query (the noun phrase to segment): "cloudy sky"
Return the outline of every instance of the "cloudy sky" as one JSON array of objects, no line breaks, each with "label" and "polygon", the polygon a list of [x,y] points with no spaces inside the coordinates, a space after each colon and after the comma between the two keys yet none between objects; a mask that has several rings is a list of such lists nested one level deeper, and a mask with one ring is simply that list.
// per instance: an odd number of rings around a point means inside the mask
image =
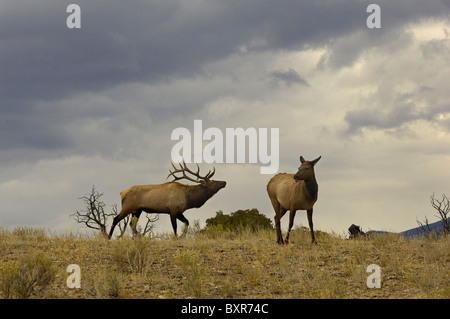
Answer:
[{"label": "cloudy sky", "polygon": [[[192,0],[118,1],[0,0],[0,226],[9,229],[23,225],[41,227],[56,232],[83,231],[70,215],[84,206],[78,198],[89,192],[93,184],[101,192],[108,209],[115,203],[120,204],[119,192],[133,185],[164,183],[170,166],[173,130],[181,126],[193,131],[194,120],[201,119],[204,128],[279,128],[280,172],[296,173],[300,154],[309,160],[322,156],[315,169],[319,187],[319,199],[315,206],[314,221],[316,229],[345,234],[352,223],[371,229],[400,231],[417,226],[416,219],[436,220],[428,198],[433,193],[450,195],[450,0],[417,0],[377,1],[381,9],[381,29],[369,29],[366,24],[368,5],[374,1],[337,0]],[[215,179],[227,181],[227,186],[200,208],[184,213],[191,222],[197,219],[202,225],[219,210],[229,213],[238,209],[256,208],[273,220],[274,213],[266,192],[266,185],[271,175],[260,174],[260,164],[202,164],[203,171],[216,167]],[[66,8],[72,2],[81,7],[81,29],[68,29]],[[168,216],[161,216],[157,231],[170,230]],[[297,212],[296,225],[307,225],[306,213]]]}]

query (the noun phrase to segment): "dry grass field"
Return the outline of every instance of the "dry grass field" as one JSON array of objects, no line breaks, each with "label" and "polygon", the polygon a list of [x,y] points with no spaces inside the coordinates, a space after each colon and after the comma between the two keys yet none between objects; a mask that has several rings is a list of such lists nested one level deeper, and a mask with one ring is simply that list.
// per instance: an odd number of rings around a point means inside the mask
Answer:
[{"label": "dry grass field", "polygon": [[[290,244],[285,246],[276,245],[275,231],[245,232],[238,234],[226,232],[206,234],[192,232],[184,239],[174,239],[167,235],[165,239],[127,238],[109,241],[101,237],[83,238],[74,235],[50,236],[41,229],[22,227],[9,231],[0,229],[0,298],[157,298],[161,299],[180,298],[262,298],[266,299],[295,298],[450,298],[450,237],[437,240],[422,239],[406,240],[394,235],[382,235],[375,238],[363,240],[348,240],[336,235],[317,232],[318,245],[311,245],[309,233],[300,228],[292,232]],[[81,270],[81,288],[68,288],[66,281],[69,275],[66,271],[68,264],[78,264]],[[368,288],[366,282],[371,273],[366,271],[369,264],[377,264],[381,270],[381,288]]]}]

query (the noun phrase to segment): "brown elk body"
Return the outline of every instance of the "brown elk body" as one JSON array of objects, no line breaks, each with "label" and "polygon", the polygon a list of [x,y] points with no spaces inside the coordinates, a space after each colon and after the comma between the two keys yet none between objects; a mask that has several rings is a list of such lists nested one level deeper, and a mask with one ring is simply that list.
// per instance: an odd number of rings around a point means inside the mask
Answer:
[{"label": "brown elk body", "polygon": [[[293,225],[295,214],[297,210],[306,210],[312,241],[312,243],[316,243],[314,234],[312,217],[313,213],[313,206],[317,200],[318,196],[318,185],[315,177],[314,166],[320,159],[320,157],[312,161],[307,161],[300,155],[301,165],[296,174],[281,173],[274,176],[269,182],[267,186],[267,191],[275,212],[275,223],[277,235],[277,241],[279,244],[288,243],[289,239],[289,234]],[[290,211],[288,231],[286,237],[285,242],[282,237],[280,221],[287,211]]]},{"label": "brown elk body", "polygon": [[[195,173],[191,171],[183,163],[184,167],[180,165],[181,169],[176,169],[173,173],[171,170],[169,175],[175,177],[174,181],[161,184],[153,185],[145,185],[133,186],[128,189],[121,192],[122,204],[122,210],[114,219],[109,234],[109,239],[112,236],[115,226],[124,218],[131,213],[134,217],[138,217],[131,225],[133,232],[136,232],[136,222],[142,212],[161,214],[169,214],[175,236],[177,236],[177,219],[188,225],[190,224],[183,214],[187,209],[200,207],[210,198],[226,185],[226,181],[218,181],[210,180],[215,172],[210,172],[204,177],[199,176],[199,170]],[[181,179],[187,179],[194,182],[199,183],[199,185],[185,185],[175,181]],[[187,176],[186,171],[198,178],[195,180]],[[184,175],[180,177],[174,174],[180,172]]]}]

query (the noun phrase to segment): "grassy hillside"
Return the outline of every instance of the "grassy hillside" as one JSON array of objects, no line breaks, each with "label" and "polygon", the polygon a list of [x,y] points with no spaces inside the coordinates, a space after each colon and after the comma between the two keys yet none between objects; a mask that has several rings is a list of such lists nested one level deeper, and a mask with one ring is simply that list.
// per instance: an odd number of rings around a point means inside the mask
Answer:
[{"label": "grassy hillside", "polygon": [[[395,235],[384,235],[368,240],[346,240],[334,235],[317,232],[318,245],[311,245],[309,234],[300,228],[291,233],[291,243],[286,246],[278,246],[275,241],[275,231],[246,232],[239,234],[227,232],[204,234],[189,234],[185,239],[151,239],[145,238],[113,240],[109,241],[101,237],[83,238],[71,235],[61,236],[47,236],[43,230],[23,227],[12,231],[0,230],[0,297],[5,298],[246,298],[450,298],[450,237],[438,240],[416,239],[407,240]],[[78,264],[81,269],[81,289],[68,289],[66,282],[69,275],[65,270],[69,264]],[[369,274],[366,270],[369,264],[378,264],[381,269],[381,288],[367,289],[366,281]]]}]

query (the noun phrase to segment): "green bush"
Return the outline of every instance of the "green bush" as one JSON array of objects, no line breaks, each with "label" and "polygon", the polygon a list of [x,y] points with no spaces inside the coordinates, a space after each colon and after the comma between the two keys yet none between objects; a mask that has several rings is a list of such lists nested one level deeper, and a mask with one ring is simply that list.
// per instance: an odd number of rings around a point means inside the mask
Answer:
[{"label": "green bush", "polygon": [[229,215],[225,214],[221,211],[216,212],[216,216],[212,218],[206,219],[206,226],[204,230],[206,233],[210,233],[212,230],[217,231],[217,230],[224,231],[231,231],[240,232],[244,230],[248,230],[252,232],[256,232],[263,229],[273,229],[272,221],[264,215],[254,208],[255,209],[239,210],[233,212]]}]

